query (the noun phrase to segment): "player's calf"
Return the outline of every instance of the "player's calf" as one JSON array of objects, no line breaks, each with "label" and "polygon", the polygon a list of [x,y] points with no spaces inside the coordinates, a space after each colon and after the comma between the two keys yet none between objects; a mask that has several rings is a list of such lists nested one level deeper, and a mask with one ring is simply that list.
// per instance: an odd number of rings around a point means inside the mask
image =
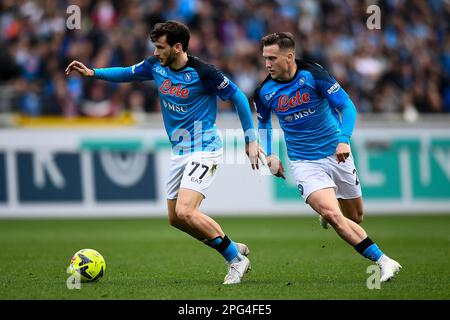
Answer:
[{"label": "player's calf", "polygon": [[338,211],[331,209],[325,208],[321,208],[320,211],[320,215],[322,218],[321,224],[326,222],[328,223],[336,229],[342,229],[343,227],[342,225],[344,222],[345,217]]},{"label": "player's calf", "polygon": [[359,198],[351,199],[339,199],[339,206],[344,216],[358,224],[361,224],[363,221],[363,215],[364,215],[362,199],[360,196]]},{"label": "player's calf", "polygon": [[359,224],[361,224],[363,221],[363,212],[357,209],[353,209],[355,210],[350,210],[350,212],[344,212],[344,216],[356,223]]}]

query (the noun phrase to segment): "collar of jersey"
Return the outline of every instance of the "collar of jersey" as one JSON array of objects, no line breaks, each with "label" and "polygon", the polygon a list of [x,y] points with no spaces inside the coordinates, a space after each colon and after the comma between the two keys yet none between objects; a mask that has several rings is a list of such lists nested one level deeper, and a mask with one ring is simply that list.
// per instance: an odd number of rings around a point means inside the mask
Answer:
[{"label": "collar of jersey", "polygon": [[287,80],[279,80],[272,78],[272,80],[278,83],[289,83],[291,82],[296,78],[299,71],[298,66],[297,69],[294,75],[291,79]]},{"label": "collar of jersey", "polygon": [[174,69],[169,67],[170,70],[174,72],[179,72],[187,68],[188,67],[189,67],[191,59],[191,56],[188,55],[188,60],[185,65],[177,69]]},{"label": "collar of jersey", "polygon": [[278,83],[287,83],[291,82],[297,77],[299,70],[299,68],[300,60],[296,59],[295,60],[297,68],[297,69],[294,75],[291,79],[287,80],[277,80],[272,78],[270,78],[274,81]]}]

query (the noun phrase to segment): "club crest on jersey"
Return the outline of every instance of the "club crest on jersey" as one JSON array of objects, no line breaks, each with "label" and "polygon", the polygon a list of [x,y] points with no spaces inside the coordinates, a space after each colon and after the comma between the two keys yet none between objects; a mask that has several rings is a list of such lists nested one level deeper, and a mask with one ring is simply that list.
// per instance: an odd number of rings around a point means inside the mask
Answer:
[{"label": "club crest on jersey", "polygon": [[183,76],[183,78],[186,82],[190,82],[192,80],[192,76],[190,72],[185,72]]},{"label": "club crest on jersey", "polygon": [[306,83],[306,79],[303,75],[302,78],[301,76],[297,82],[298,86],[301,87]]},{"label": "club crest on jersey", "polygon": [[276,109],[276,111],[280,112],[284,112],[290,109],[294,108],[310,101],[310,94],[307,92],[303,93],[303,94],[299,91],[297,91],[295,95],[289,97],[288,95],[281,95],[278,100],[278,105]]}]

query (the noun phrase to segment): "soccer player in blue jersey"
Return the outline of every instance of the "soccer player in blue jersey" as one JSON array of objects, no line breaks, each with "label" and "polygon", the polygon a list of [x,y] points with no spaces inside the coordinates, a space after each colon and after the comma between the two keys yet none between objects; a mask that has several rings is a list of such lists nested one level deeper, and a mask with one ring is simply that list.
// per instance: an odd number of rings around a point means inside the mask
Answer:
[{"label": "soccer player in blue jersey", "polygon": [[153,56],[129,67],[90,69],[80,62],[74,61],[69,64],[66,70],[67,76],[74,69],[84,76],[110,81],[119,82],[152,80],[157,83],[164,125],[172,145],[172,151],[167,188],[168,219],[171,225],[185,232],[220,252],[228,263],[228,270],[223,284],[238,284],[249,268],[250,262],[247,256],[249,249],[245,244],[235,243],[224,233],[219,224],[210,217],[201,212],[199,208],[215,176],[215,172],[222,154],[222,143],[215,124],[217,111],[217,96],[224,100],[232,101],[237,110],[245,135],[247,153],[253,169],[258,169],[259,146],[251,115],[251,110],[247,99],[243,92],[219,70],[196,57],[187,54],[190,35],[187,25],[174,21],[156,24],[150,36],[155,48]]},{"label": "soccer player in blue jersey", "polygon": [[269,75],[255,91],[254,102],[257,109],[262,147],[265,151],[271,172],[276,176],[284,178],[284,168],[278,157],[272,152],[271,141],[271,112],[275,113],[278,118],[280,126],[283,131],[291,169],[300,193],[304,199],[321,217],[324,225],[328,223],[334,228],[338,235],[351,245],[363,256],[377,263],[381,270],[381,283],[390,279],[401,269],[400,264],[383,253],[359,224],[363,215],[362,194],[350,148],[350,141],[356,119],[356,109],[348,95],[335,79],[319,64],[296,60],[295,44],[294,37],[288,31],[266,35],[261,41],[263,56]]}]

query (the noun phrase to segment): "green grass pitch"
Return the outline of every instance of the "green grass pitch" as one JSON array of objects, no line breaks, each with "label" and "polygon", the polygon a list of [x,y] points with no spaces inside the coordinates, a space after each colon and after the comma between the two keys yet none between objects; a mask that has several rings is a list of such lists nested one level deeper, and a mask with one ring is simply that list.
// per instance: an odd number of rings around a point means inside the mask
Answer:
[{"label": "green grass pitch", "polygon": [[[217,252],[168,225],[166,219],[153,219],[65,220],[0,220],[0,299],[208,299],[439,299],[450,299],[450,215],[378,216],[367,215],[363,224],[369,235],[386,254],[396,259],[403,265],[403,269],[393,281],[381,285],[381,289],[369,290],[366,285],[368,276],[367,268],[371,263],[362,257],[335,234],[334,230],[325,230],[320,227],[316,217],[245,217],[233,218],[215,217],[226,233],[235,241],[244,242],[249,245],[252,268],[239,286],[225,286],[221,284],[226,271],[224,260]],[[82,284],[81,289],[68,290],[66,283],[68,276],[65,272],[72,254],[83,248],[95,248],[105,257],[107,266],[104,279],[92,284]]]}]

